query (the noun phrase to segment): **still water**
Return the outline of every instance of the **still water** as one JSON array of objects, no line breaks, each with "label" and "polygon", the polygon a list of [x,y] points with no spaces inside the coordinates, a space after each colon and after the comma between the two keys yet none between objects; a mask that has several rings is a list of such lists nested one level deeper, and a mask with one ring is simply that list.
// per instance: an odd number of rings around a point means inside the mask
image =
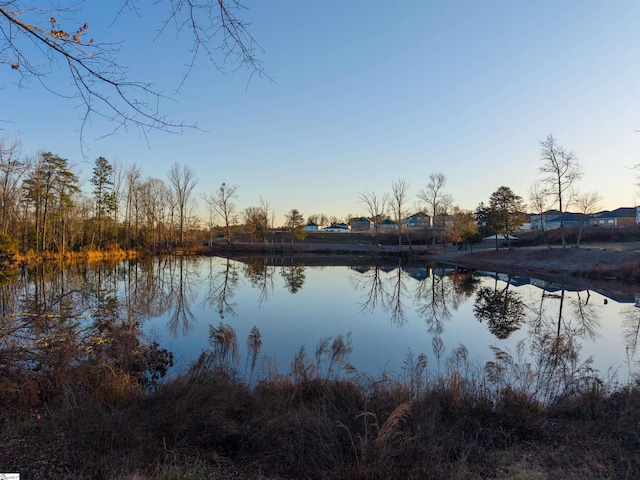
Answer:
[{"label": "still water", "polygon": [[301,347],[313,359],[319,342],[339,338],[352,347],[347,361],[360,372],[376,376],[403,373],[410,357],[426,359],[428,372],[437,376],[470,368],[484,369],[505,382],[532,382],[537,378],[562,378],[565,383],[597,374],[601,379],[625,381],[638,369],[640,331],[640,308],[635,306],[634,288],[614,294],[604,290],[573,289],[532,279],[485,272],[464,272],[445,266],[347,259],[351,265],[304,264],[288,258],[261,258],[245,259],[165,257],[147,260],[96,264],[46,265],[0,280],[0,352],[11,353],[3,358],[26,368],[56,369],[85,360],[118,364],[140,362],[146,345],[154,341],[174,354],[173,372],[182,372],[206,349],[211,349],[211,330],[228,325],[237,333],[240,356],[247,358],[246,340],[255,326],[261,333],[260,365],[285,373]]},{"label": "still water", "polygon": [[237,332],[241,354],[246,354],[245,341],[254,325],[261,331],[263,344],[261,355],[283,372],[287,370],[296,352],[302,347],[312,357],[320,339],[350,336],[353,349],[348,361],[357,369],[373,375],[400,372],[409,354],[426,354],[430,372],[445,373],[447,359],[460,353],[462,345],[469,363],[482,366],[504,352],[510,354],[516,363],[540,365],[542,356],[557,348],[561,339],[562,350],[576,373],[595,368],[601,378],[625,381],[638,365],[637,345],[640,338],[640,308],[634,306],[634,295],[618,296],[584,289],[577,290],[528,278],[514,277],[488,272],[460,272],[451,267],[404,264],[398,262],[344,266],[308,266],[290,259],[254,259],[241,262],[214,257],[155,260],[153,268],[139,264],[121,265],[116,283],[121,296],[131,295],[132,278],[149,268],[158,275],[153,287],[145,282],[145,288],[158,288],[154,296],[157,306],[150,311],[142,329],[145,334],[173,352],[177,369],[186,366],[208,347],[211,327],[228,324]]}]

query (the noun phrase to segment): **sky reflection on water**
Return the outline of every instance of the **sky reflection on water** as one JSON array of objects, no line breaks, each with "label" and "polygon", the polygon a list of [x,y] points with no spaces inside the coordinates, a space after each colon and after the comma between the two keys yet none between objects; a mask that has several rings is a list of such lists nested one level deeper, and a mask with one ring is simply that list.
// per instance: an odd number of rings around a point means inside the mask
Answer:
[{"label": "sky reflection on water", "polygon": [[[640,321],[640,310],[631,303],[619,303],[596,292],[564,291],[558,287],[527,279],[476,273],[472,279],[451,269],[432,269],[420,266],[400,267],[392,263],[384,267],[308,266],[285,262],[285,266],[275,265],[271,260],[259,259],[249,264],[218,258],[202,258],[185,262],[180,269],[180,279],[170,281],[186,294],[165,312],[147,321],[143,332],[158,339],[162,345],[174,352],[178,369],[184,367],[208,346],[209,328],[225,322],[235,329],[243,358],[246,352],[246,340],[252,327],[257,326],[262,334],[262,354],[283,371],[287,370],[297,350],[303,345],[311,358],[320,339],[351,333],[353,345],[350,361],[357,369],[376,375],[384,371],[399,373],[409,351],[427,355],[431,372],[445,373],[445,359],[462,344],[468,349],[470,360],[481,366],[495,356],[491,348],[516,353],[518,342],[523,341],[525,354],[529,359],[534,338],[546,335],[551,338],[559,334],[572,340],[571,346],[580,345],[578,361],[583,362],[593,355],[594,365],[606,379],[610,368],[616,369],[622,381],[636,365],[635,349]],[[477,320],[479,290],[484,292],[485,321]],[[519,309],[518,302],[522,302],[522,318],[513,320]],[[505,319],[491,322],[506,311]]]}]

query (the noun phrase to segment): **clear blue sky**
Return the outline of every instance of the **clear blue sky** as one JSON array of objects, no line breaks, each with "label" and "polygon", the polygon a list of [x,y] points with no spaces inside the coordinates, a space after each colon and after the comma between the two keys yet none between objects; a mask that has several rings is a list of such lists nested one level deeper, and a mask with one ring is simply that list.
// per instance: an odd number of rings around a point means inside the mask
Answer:
[{"label": "clear blue sky", "polygon": [[[173,162],[189,164],[199,175],[198,195],[213,192],[222,182],[238,185],[238,207],[256,204],[261,196],[274,206],[278,222],[289,209],[340,216],[365,213],[357,198],[362,191],[389,192],[392,181],[403,177],[410,185],[411,205],[432,172],[443,172],[449,180],[446,189],[461,208],[473,209],[502,184],[524,197],[539,174],[540,142],[550,132],[565,146],[575,151],[584,169],[581,191],[598,190],[604,199],[601,206],[608,209],[636,205],[635,173],[628,168],[640,162],[640,1],[391,1],[246,0],[241,17],[253,24],[248,28],[264,50],[260,55],[265,71],[274,79],[252,78],[243,70],[220,74],[201,58],[180,93],[160,106],[170,118],[197,124],[204,131],[187,131],[181,135],[153,132],[146,138],[134,129],[100,139],[114,127],[96,120],[85,134],[88,158],[82,159],[79,144],[80,110],[77,101],[52,96],[35,81],[17,89],[6,66],[0,93],[0,135],[19,135],[26,151],[49,150],[79,164],[87,179],[97,156],[139,166],[144,175],[165,179]],[[85,5],[91,35],[104,40],[123,41],[120,58],[134,80],[148,81],[170,96],[182,79],[188,44],[170,31],[154,41],[154,33],[164,13],[156,8],[155,19],[145,6],[138,16],[127,14],[110,27],[114,14],[103,1],[99,6]],[[66,79],[52,77],[51,82],[62,88]]]}]

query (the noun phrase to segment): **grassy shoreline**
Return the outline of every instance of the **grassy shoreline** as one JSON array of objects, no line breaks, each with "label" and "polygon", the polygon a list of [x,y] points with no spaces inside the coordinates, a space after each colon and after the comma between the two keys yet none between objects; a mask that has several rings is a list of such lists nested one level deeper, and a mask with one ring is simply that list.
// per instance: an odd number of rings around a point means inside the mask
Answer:
[{"label": "grassy shoreline", "polygon": [[[505,352],[496,352],[496,359],[483,365],[472,364],[461,346],[443,361],[443,373],[435,375],[424,358],[408,355],[402,371],[373,377],[349,365],[350,346],[344,338],[316,348],[314,358],[301,348],[287,372],[259,354],[260,338],[252,338],[253,355],[246,359],[238,359],[236,333],[222,325],[197,363],[158,384],[151,378],[168,358],[155,348],[141,349],[140,345],[123,360],[119,346],[131,341],[126,330],[110,332],[123,337],[98,338],[92,349],[80,348],[70,352],[55,346],[41,349],[42,359],[29,358],[24,364],[11,359],[19,353],[19,345],[7,345],[0,367],[0,471],[20,472],[23,478],[55,478],[127,480],[169,479],[391,479],[456,478],[461,479],[640,478],[640,379],[634,378],[622,384],[603,378],[572,356],[571,339],[561,335],[541,337],[538,364],[521,364]],[[522,259],[530,254],[529,267],[568,273],[579,266],[572,255],[609,262],[601,265],[620,267],[625,254],[635,262],[637,246],[629,244],[629,249],[609,248],[552,249],[522,248],[515,251],[451,252],[438,257],[426,251],[424,260],[435,259],[493,265],[524,269]],[[313,258],[327,258],[325,254],[312,253]],[[338,260],[345,254],[333,251]]]},{"label": "grassy shoreline", "polygon": [[216,342],[187,370],[152,388],[146,388],[122,365],[82,364],[54,379],[55,387],[44,396],[37,376],[29,375],[11,395],[5,379],[0,389],[2,401],[0,463],[4,471],[21,472],[23,478],[83,478],[120,480],[175,479],[319,479],[528,478],[637,478],[640,473],[640,384],[636,379],[627,384],[605,383],[591,372],[571,364],[571,358],[562,356],[563,343],[548,337],[546,347],[555,353],[543,375],[532,373],[529,381],[514,381],[511,375],[521,368],[513,359],[498,355],[492,365],[472,365],[462,347],[446,359],[443,375],[430,374],[425,357],[408,355],[402,372],[374,377],[354,369],[348,362],[349,344],[343,337],[323,346],[313,359],[301,348],[286,374],[278,373],[271,359],[258,358],[259,342],[254,339],[254,353],[243,364],[237,356],[235,333],[221,325]]}]

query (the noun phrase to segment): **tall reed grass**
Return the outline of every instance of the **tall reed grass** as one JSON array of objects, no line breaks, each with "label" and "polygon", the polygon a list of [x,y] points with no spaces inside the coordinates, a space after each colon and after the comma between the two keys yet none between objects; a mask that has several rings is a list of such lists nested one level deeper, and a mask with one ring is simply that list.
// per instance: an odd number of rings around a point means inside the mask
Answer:
[{"label": "tall reed grass", "polygon": [[570,348],[559,339],[541,338],[534,360],[526,359],[521,346],[515,353],[494,350],[494,359],[483,366],[470,361],[467,350],[461,345],[443,360],[443,374],[434,374],[425,355],[409,352],[400,372],[384,372],[373,377],[350,364],[351,335],[322,339],[311,356],[301,347],[287,370],[261,354],[262,337],[255,327],[247,340],[248,355],[242,360],[237,335],[232,327],[222,323],[210,329],[209,347],[188,369],[150,388],[121,366],[85,362],[81,355],[68,363],[69,375],[58,378],[56,389],[50,389],[44,372],[3,369],[0,374],[2,434],[0,462],[4,470],[22,472],[25,478],[173,479],[178,478],[348,479],[499,478],[637,478],[640,474],[640,385],[635,380],[623,385],[602,382],[588,362],[580,363],[565,354]]}]

